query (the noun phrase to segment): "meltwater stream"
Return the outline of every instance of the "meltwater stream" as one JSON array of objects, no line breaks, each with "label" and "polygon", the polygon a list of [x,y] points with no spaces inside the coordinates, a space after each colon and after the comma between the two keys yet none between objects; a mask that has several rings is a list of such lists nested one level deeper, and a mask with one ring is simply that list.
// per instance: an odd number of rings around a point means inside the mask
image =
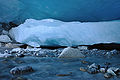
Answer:
[{"label": "meltwater stream", "polygon": [[[108,80],[103,76],[104,74],[102,73],[92,74],[88,74],[90,73],[80,71],[80,67],[86,67],[94,63],[99,64],[102,66],[103,66],[107,63],[111,64],[110,65],[109,67],[116,67],[120,68],[120,63],[119,65],[120,58],[120,54],[115,54],[110,57],[106,55],[106,56],[102,54],[107,51],[103,50],[97,50],[99,51],[94,50],[90,50],[90,52],[93,51],[93,55],[92,53],[83,54],[87,57],[83,58],[71,59],[62,59],[55,57],[41,57],[31,56],[27,56],[20,58],[0,58],[0,66],[1,64],[0,71],[0,79],[3,80],[20,80],[18,79],[27,80]],[[25,74],[18,75],[14,75],[10,74],[10,70],[15,67],[17,67],[18,66],[32,66],[32,67],[34,70],[34,72]],[[119,76],[115,76],[111,78],[109,79],[111,80],[119,80],[120,78]],[[64,76],[59,76],[62,75]]]}]

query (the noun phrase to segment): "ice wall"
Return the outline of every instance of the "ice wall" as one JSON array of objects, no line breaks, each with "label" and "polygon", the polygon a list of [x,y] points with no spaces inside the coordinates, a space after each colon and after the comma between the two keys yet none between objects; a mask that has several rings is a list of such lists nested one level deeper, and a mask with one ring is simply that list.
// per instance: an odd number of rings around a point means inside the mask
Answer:
[{"label": "ice wall", "polygon": [[107,20],[120,19],[120,0],[0,0],[0,22],[3,21],[17,21],[19,22],[25,20],[29,18],[38,19],[42,19],[51,18],[66,21],[73,21],[77,20],[82,21],[100,21]]},{"label": "ice wall", "polygon": [[89,45],[97,43],[111,43],[113,42],[120,43],[120,21],[116,21],[102,22],[89,22],[85,23],[75,22],[64,22],[57,20],[49,19],[41,20],[27,19],[24,24],[22,24],[19,26],[15,28],[12,28],[9,32],[12,38],[14,38],[17,42],[29,44],[29,45],[37,47],[41,45],[54,46],[56,45],[63,46],[82,45]]}]

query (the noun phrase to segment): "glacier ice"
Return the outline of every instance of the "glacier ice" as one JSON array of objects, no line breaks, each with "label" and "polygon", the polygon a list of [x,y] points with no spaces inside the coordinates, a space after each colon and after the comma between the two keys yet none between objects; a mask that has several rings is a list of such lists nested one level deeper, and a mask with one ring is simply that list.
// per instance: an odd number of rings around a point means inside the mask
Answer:
[{"label": "glacier ice", "polygon": [[38,47],[42,45],[51,46],[64,46],[81,45],[89,45],[97,43],[112,43],[110,42],[120,43],[120,21],[115,21],[97,22],[83,22],[85,23],[77,22],[63,22],[58,20],[50,19],[37,20],[33,19],[27,19],[24,24],[22,24],[15,28],[12,28],[9,32],[12,38],[13,38],[18,42],[28,44],[35,47]]},{"label": "glacier ice", "polygon": [[38,19],[46,19],[50,18],[65,21],[75,21],[73,20],[80,21],[99,21],[120,19],[120,0],[50,0],[16,0],[0,0],[0,22],[5,21],[9,22],[10,21],[19,21],[17,22],[23,21],[29,18]]}]

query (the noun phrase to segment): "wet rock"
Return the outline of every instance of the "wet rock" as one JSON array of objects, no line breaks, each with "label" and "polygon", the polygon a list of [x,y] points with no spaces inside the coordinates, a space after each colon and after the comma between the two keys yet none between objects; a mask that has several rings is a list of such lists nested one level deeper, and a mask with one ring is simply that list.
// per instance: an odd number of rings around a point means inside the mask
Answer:
[{"label": "wet rock", "polygon": [[0,35],[0,42],[12,42],[10,38],[6,35]]},{"label": "wet rock", "polygon": [[20,53],[16,54],[16,57],[24,57],[26,55],[22,54],[18,54]]},{"label": "wet rock", "polygon": [[65,48],[59,56],[59,58],[84,58],[86,56],[84,55],[83,55],[79,49],[75,49],[70,47],[66,48]]},{"label": "wet rock", "polygon": [[87,67],[90,68],[96,68],[96,64],[94,63],[89,66]]},{"label": "wet rock", "polygon": [[119,68],[112,67],[108,69],[107,72],[108,73],[114,76],[118,75],[115,73],[119,71]]},{"label": "wet rock", "polygon": [[93,74],[95,74],[99,72],[100,66],[101,65],[98,65],[94,63],[89,66],[88,67],[88,71],[87,69],[88,73]]},{"label": "wet rock", "polygon": [[30,66],[22,66],[18,67],[14,67],[14,68],[10,70],[10,73],[14,75],[22,74],[30,72],[33,72],[34,71],[32,67]]},{"label": "wet rock", "polygon": [[97,72],[99,71],[95,68],[88,68],[87,72],[88,70],[88,73],[93,74],[99,73]]},{"label": "wet rock", "polygon": [[88,70],[86,68],[82,67],[80,67],[80,71],[86,72]]},{"label": "wet rock", "polygon": [[15,48],[11,50],[10,53],[19,53],[23,50],[20,48]]},{"label": "wet rock", "polygon": [[106,78],[111,78],[113,76],[109,73],[105,73],[104,76]]},{"label": "wet rock", "polygon": [[8,50],[6,50],[5,49],[4,54],[9,54]]},{"label": "wet rock", "polygon": [[92,68],[100,69],[100,65],[98,65],[94,63],[89,66],[88,67],[89,69]]}]

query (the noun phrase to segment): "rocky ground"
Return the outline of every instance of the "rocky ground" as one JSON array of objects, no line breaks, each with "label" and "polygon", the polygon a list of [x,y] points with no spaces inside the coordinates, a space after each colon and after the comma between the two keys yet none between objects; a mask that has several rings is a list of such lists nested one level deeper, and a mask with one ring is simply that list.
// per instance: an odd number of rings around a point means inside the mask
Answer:
[{"label": "rocky ground", "polygon": [[120,51],[119,51],[115,49],[111,50],[107,50],[91,49],[89,50],[87,46],[79,46],[72,48],[71,47],[65,48],[50,49],[38,48],[33,48],[29,46],[23,45],[25,44],[11,43],[1,43],[0,54],[0,80],[109,80],[120,80]]}]

